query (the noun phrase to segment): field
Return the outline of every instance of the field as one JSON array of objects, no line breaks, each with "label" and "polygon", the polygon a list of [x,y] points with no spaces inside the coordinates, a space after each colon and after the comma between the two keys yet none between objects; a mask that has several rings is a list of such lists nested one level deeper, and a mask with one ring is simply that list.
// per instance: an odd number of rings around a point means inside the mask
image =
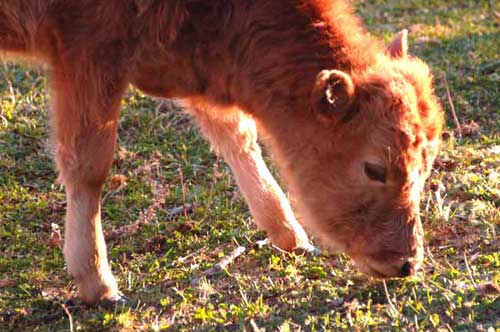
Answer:
[{"label": "field", "polygon": [[[104,195],[103,217],[112,268],[122,290],[134,303],[131,308],[106,309],[86,306],[74,298],[74,285],[67,275],[60,245],[52,234],[64,229],[65,198],[63,188],[55,183],[56,176],[49,139],[48,100],[43,70],[6,63],[0,68],[0,330],[5,331],[428,331],[500,331],[500,92],[500,7],[496,1],[414,0],[364,0],[356,5],[370,31],[386,40],[402,28],[410,29],[410,51],[430,63],[436,78],[437,92],[448,117],[442,152],[428,182],[421,208],[426,237],[426,258],[423,272],[414,277],[383,281],[372,279],[356,271],[346,256],[309,255],[282,252],[270,246],[257,246],[266,235],[256,229],[227,165],[214,155],[191,121],[175,103],[150,99],[132,88],[124,100],[119,131],[119,147]],[[232,253],[239,246],[246,247],[245,252],[221,272],[206,276],[202,273]],[[451,115],[450,101],[454,105],[461,132]]]}]

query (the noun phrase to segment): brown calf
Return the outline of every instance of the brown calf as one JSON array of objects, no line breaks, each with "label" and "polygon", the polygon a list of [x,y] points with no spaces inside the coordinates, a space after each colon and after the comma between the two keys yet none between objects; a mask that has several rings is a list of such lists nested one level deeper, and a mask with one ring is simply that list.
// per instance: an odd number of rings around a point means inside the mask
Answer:
[{"label": "brown calf", "polygon": [[354,15],[347,1],[339,0],[21,0],[0,2],[0,48],[8,56],[33,58],[50,65],[53,137],[57,152],[56,160],[60,178],[67,191],[67,214],[64,252],[69,272],[76,281],[81,298],[88,303],[119,299],[119,291],[108,264],[100,217],[100,194],[113,157],[121,97],[130,82],[151,96],[184,98],[204,134],[230,165],[257,224],[278,247],[288,250],[309,245],[307,236],[295,217],[290,204],[265,165],[257,141],[257,130],[267,141],[292,195],[301,223],[331,249],[348,252],[362,271],[377,276],[404,276],[414,273],[422,259],[422,232],[419,216],[419,196],[438,149],[443,117],[432,88],[432,79],[427,65],[407,54],[406,31],[401,32],[387,48],[368,34]]}]

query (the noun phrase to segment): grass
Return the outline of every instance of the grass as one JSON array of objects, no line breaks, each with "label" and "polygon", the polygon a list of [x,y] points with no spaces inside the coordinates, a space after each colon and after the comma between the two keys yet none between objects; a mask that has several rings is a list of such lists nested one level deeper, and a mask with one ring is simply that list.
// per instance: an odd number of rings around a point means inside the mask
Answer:
[{"label": "grass", "polygon": [[[39,71],[6,63],[0,73],[0,331],[70,331],[70,316],[74,331],[484,331],[500,331],[500,260],[498,231],[500,222],[500,181],[499,6],[493,1],[366,0],[357,2],[359,11],[372,32],[386,39],[401,28],[410,28],[411,52],[430,62],[436,77],[446,76],[464,134],[461,139],[455,138],[453,122],[449,119],[445,143],[422,202],[427,251],[424,274],[401,280],[373,280],[357,272],[346,256],[316,257],[281,252],[269,247],[258,248],[255,243],[265,237],[251,222],[249,212],[225,163],[214,156],[187,116],[171,110],[175,105],[150,99],[131,89],[123,105],[118,152],[106,190],[106,202],[103,208],[104,227],[108,234],[141,220],[146,222],[135,232],[115,236],[107,243],[113,270],[123,291],[136,302],[135,308],[111,310],[88,307],[77,301],[65,302],[74,296],[74,285],[67,276],[60,248],[48,244],[53,223],[63,228],[65,198],[62,188],[55,184],[56,175],[49,144],[46,81]],[[195,286],[190,282],[234,250],[238,245],[245,246],[247,251],[218,275],[204,278]],[[442,79],[437,79],[437,92],[449,116],[449,108]],[[172,215],[172,209],[186,203],[194,205],[191,213]],[[158,187],[167,193],[163,202]]]}]

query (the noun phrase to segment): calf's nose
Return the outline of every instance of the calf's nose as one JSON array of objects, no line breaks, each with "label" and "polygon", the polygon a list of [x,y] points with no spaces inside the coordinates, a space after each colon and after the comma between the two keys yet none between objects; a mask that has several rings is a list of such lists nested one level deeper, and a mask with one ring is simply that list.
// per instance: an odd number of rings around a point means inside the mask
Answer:
[{"label": "calf's nose", "polygon": [[411,275],[415,273],[414,265],[408,261],[402,265],[400,272],[400,276],[402,277],[406,277]]}]

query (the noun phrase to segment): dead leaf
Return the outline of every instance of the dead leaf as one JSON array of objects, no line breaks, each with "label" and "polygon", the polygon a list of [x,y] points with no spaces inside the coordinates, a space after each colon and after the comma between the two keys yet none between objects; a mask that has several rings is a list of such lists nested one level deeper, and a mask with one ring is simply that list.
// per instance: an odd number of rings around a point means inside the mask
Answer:
[{"label": "dead leaf", "polygon": [[129,179],[124,175],[120,174],[115,174],[117,175],[112,176],[108,182],[108,190],[112,190],[110,191],[116,190],[126,185],[126,181]]},{"label": "dead leaf", "polygon": [[458,162],[454,160],[448,159],[443,160],[438,158],[439,159],[436,159],[433,166],[434,168],[435,169],[439,171],[452,171],[456,169],[458,165]]},{"label": "dead leaf", "polygon": [[14,286],[17,283],[13,280],[9,279],[1,279],[0,282],[0,289]]},{"label": "dead leaf", "polygon": [[451,133],[448,131],[443,131],[442,134],[442,138],[444,141],[448,140],[452,137],[452,133]]},{"label": "dead leaf", "polygon": [[195,227],[197,223],[196,221],[191,220],[187,220],[174,225],[176,226],[172,229],[179,232],[184,233],[192,231]]},{"label": "dead leaf", "polygon": [[479,124],[474,121],[471,121],[461,126],[462,134],[465,137],[479,137],[481,134],[481,129]]},{"label": "dead leaf", "polygon": [[121,146],[117,149],[117,150],[113,163],[114,165],[119,166],[123,164],[126,160],[134,159],[135,157],[135,153],[132,152]]},{"label": "dead leaf", "polygon": [[432,180],[429,185],[429,189],[434,192],[436,192],[442,188],[439,187],[443,186],[441,182],[437,180]]},{"label": "dead leaf", "polygon": [[60,232],[60,228],[58,224],[52,223],[51,225],[52,231],[50,237],[47,241],[48,244],[52,247],[58,247],[61,245],[62,241],[62,236]]},{"label": "dead leaf", "polygon": [[163,236],[159,235],[161,236],[156,236],[146,241],[144,249],[145,252],[153,252],[158,254],[163,252],[166,251],[167,239],[167,237]]},{"label": "dead leaf", "polygon": [[359,306],[359,301],[355,298],[354,298],[350,301],[344,301],[343,305],[342,305],[345,311],[350,312],[352,312],[356,310]]},{"label": "dead leaf", "polygon": [[493,282],[488,282],[478,286],[479,291],[480,291],[483,296],[488,295],[496,295],[500,294],[500,286],[497,284]]}]

